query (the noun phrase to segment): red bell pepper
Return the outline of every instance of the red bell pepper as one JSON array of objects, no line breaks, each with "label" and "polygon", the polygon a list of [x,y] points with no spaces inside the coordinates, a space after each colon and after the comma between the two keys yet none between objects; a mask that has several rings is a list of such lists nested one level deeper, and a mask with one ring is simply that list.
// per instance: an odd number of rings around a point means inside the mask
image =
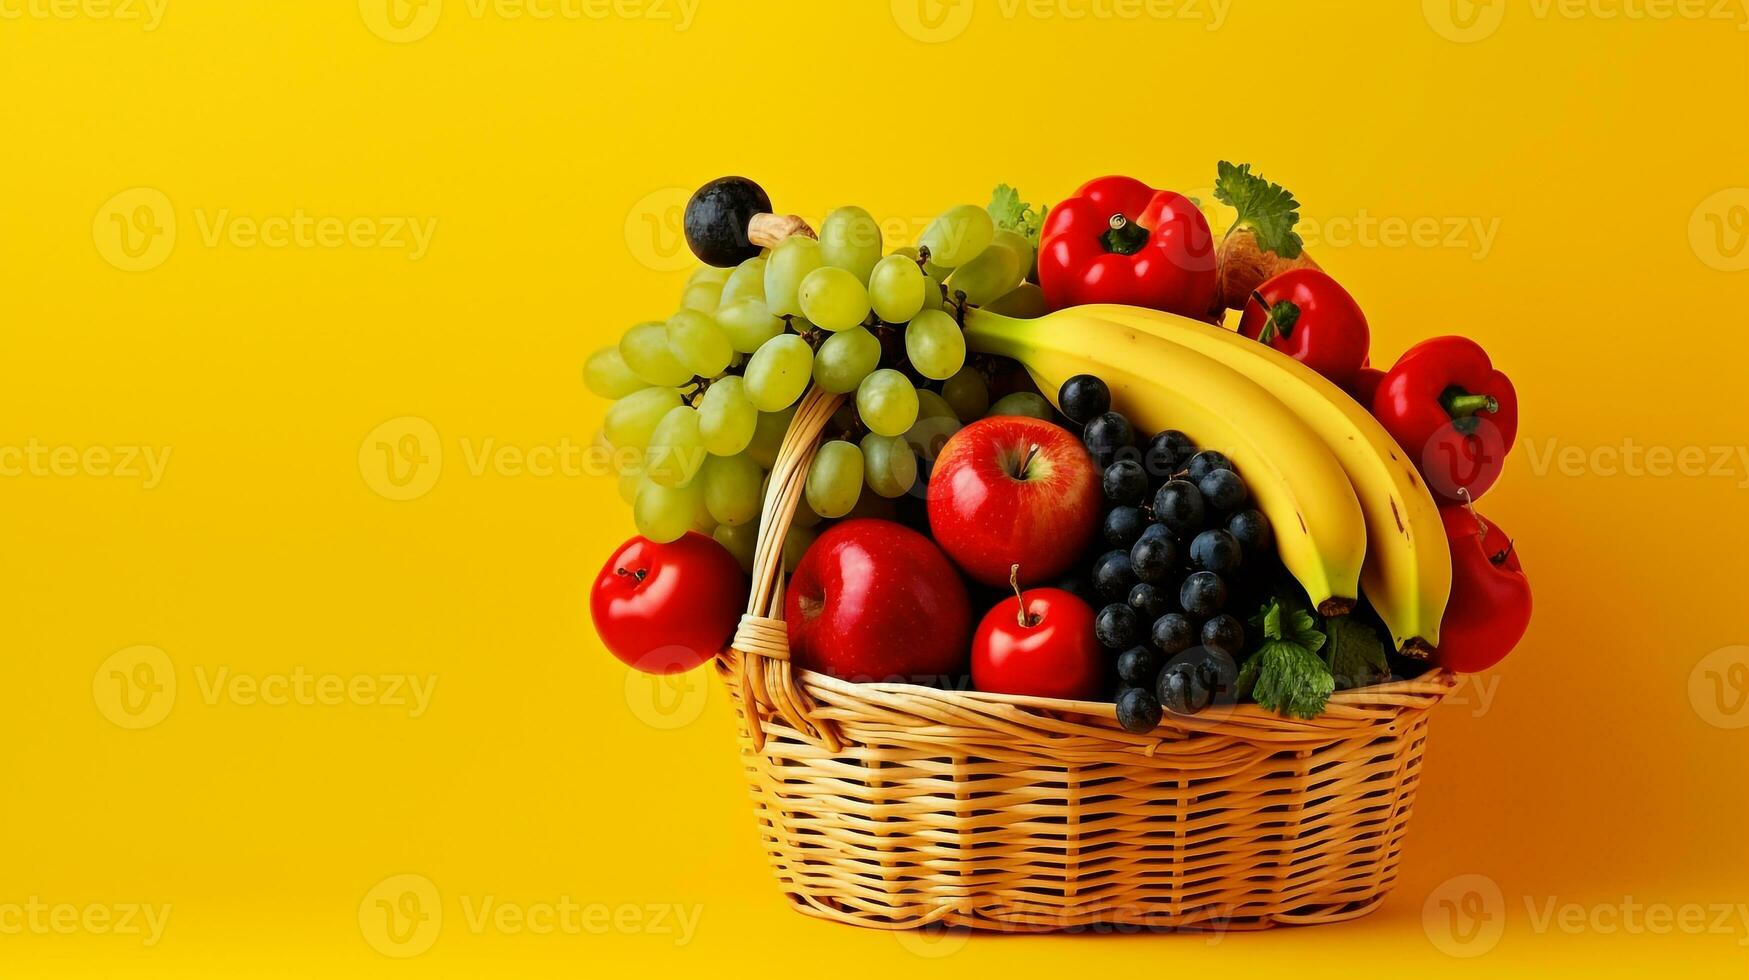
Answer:
[{"label": "red bell pepper", "polygon": [[1379,384],[1372,403],[1373,414],[1416,462],[1432,494],[1447,501],[1478,500],[1497,480],[1518,432],[1518,403],[1514,387],[1506,375],[1494,369],[1485,350],[1465,337],[1447,336],[1428,340],[1408,350]]},{"label": "red bell pepper", "polygon": [[1077,305],[1100,303],[1140,306],[1205,319],[1214,305],[1218,286],[1216,251],[1207,221],[1195,204],[1177,192],[1156,190],[1129,177],[1111,176],[1091,181],[1050,211],[1043,229],[1038,258],[1039,283],[1051,310]]},{"label": "red bell pepper", "polygon": [[1439,643],[1433,658],[1440,667],[1459,672],[1476,672],[1492,667],[1512,651],[1526,631],[1533,610],[1530,584],[1520,565],[1512,540],[1496,525],[1463,504],[1443,506],[1441,512],[1453,560],[1453,586],[1440,629]]}]

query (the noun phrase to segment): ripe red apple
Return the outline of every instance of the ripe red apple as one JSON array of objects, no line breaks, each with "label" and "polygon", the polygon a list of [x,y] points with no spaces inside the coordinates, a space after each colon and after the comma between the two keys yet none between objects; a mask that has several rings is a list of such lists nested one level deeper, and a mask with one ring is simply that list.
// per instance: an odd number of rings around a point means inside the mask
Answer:
[{"label": "ripe red apple", "polygon": [[1011,566],[1020,565],[1023,585],[1057,578],[1081,558],[1095,531],[1101,496],[1099,474],[1078,437],[1053,423],[1027,417],[996,417],[976,421],[952,435],[937,460],[928,486],[928,518],[936,541],[974,580],[997,587],[1007,583]]},{"label": "ripe red apple", "polygon": [[971,658],[973,683],[978,690],[997,693],[1076,700],[1095,700],[1105,691],[1108,658],[1095,637],[1093,610],[1081,599],[1068,591],[1048,588],[1028,591],[1002,601],[985,615],[973,639]]},{"label": "ripe red apple", "polygon": [[785,616],[792,657],[799,666],[857,682],[902,681],[920,683],[949,680],[965,675],[971,612],[965,587],[951,563],[926,537],[899,524],[875,519],[856,519],[840,523],[822,534],[807,550],[787,586]]},{"label": "ripe red apple", "polygon": [[639,536],[629,540],[611,555],[598,575],[591,593],[591,614],[598,633],[606,647],[624,663],[647,673],[668,674],[689,670],[715,657],[731,638],[747,600],[748,582],[735,558],[719,542],[696,532],[689,532],[671,543],[656,543]]}]

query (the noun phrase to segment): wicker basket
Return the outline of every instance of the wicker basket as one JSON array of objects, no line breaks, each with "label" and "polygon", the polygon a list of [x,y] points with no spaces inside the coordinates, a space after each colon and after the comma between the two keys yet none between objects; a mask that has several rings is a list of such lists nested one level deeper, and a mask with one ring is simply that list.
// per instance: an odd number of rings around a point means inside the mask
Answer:
[{"label": "wicker basket", "polygon": [[1171,716],[1150,735],[1129,734],[1116,724],[1113,705],[950,691],[903,684],[855,684],[791,667],[783,622],[781,545],[821,432],[841,399],[813,389],[805,396],[779,453],[764,506],[748,613],[718,666],[736,710],[741,751],[763,839],[781,887],[800,911],[841,922],[894,930],[940,924],[1008,931],[1045,931],[1095,926],[1248,928],[1333,921],[1365,915],[1381,902],[1394,883],[1416,788],[1430,711],[1453,686],[1452,676],[1435,670],[1418,679],[1337,693],[1317,720],[1283,719],[1253,704],[1213,710],[1192,718]]}]

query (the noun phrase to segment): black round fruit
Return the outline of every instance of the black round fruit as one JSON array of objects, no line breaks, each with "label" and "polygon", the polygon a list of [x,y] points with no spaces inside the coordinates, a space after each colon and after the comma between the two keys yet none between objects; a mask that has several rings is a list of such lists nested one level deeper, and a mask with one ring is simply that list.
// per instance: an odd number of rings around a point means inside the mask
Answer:
[{"label": "black round fruit", "polygon": [[1180,560],[1179,548],[1170,537],[1145,535],[1131,548],[1130,555],[1132,573],[1140,580],[1158,585],[1167,581]]},{"label": "black round fruit", "polygon": [[1128,604],[1137,611],[1143,622],[1151,622],[1171,610],[1171,599],[1167,593],[1154,585],[1146,582],[1141,582],[1131,588],[1127,598]]},{"label": "black round fruit", "polygon": [[1149,524],[1143,511],[1139,507],[1120,506],[1114,508],[1105,516],[1102,527],[1102,535],[1106,543],[1115,548],[1128,548],[1136,542],[1146,528],[1157,526]]},{"label": "black round fruit", "polygon": [[1164,717],[1161,705],[1152,692],[1140,686],[1124,689],[1118,696],[1116,703],[1116,714],[1119,724],[1127,731],[1140,734],[1153,731]]},{"label": "black round fruit", "polygon": [[1117,661],[1117,671],[1120,679],[1123,683],[1133,686],[1148,688],[1154,685],[1165,659],[1159,652],[1147,646],[1135,646],[1120,654]]},{"label": "black round fruit", "polygon": [[1180,607],[1188,614],[1200,617],[1208,617],[1219,613],[1225,604],[1227,596],[1226,585],[1218,574],[1207,570],[1195,572],[1187,577],[1180,590]]},{"label": "black round fruit", "polygon": [[1229,614],[1220,614],[1208,620],[1203,626],[1201,633],[1201,642],[1203,646],[1235,657],[1243,650],[1245,639],[1244,627],[1237,618]]},{"label": "black round fruit", "polygon": [[1132,506],[1141,504],[1146,497],[1149,489],[1148,477],[1141,464],[1134,459],[1119,459],[1105,469],[1102,480],[1103,491],[1106,499],[1114,504]]},{"label": "black round fruit", "polygon": [[1119,452],[1133,447],[1134,430],[1123,415],[1109,411],[1097,416],[1087,423],[1083,431],[1083,443],[1100,467],[1108,466],[1117,459]]},{"label": "black round fruit", "polygon": [[1160,703],[1175,714],[1190,715],[1198,713],[1208,707],[1212,700],[1212,692],[1203,673],[1190,663],[1178,663],[1164,670],[1159,677],[1157,692]]},{"label": "black round fruit", "polygon": [[1243,550],[1237,539],[1229,531],[1216,529],[1202,532],[1193,540],[1189,552],[1191,561],[1194,567],[1222,574],[1226,574],[1237,569],[1243,561]]},{"label": "black round fruit", "polygon": [[1112,650],[1123,650],[1135,645],[1140,625],[1140,620],[1135,610],[1123,601],[1104,606],[1095,617],[1095,636],[1101,645]]},{"label": "black round fruit", "polygon": [[732,267],[761,254],[762,248],[749,241],[749,223],[755,215],[772,212],[771,200],[758,185],[746,178],[730,176],[717,179],[706,184],[693,194],[685,209],[683,223],[685,237],[691,250],[703,263],[720,268]]},{"label": "black round fruit", "polygon": [[1215,450],[1205,450],[1194,455],[1188,462],[1186,466],[1190,480],[1198,483],[1211,472],[1218,470],[1233,470],[1233,466],[1225,455]]},{"label": "black round fruit", "polygon": [[1238,667],[1235,657],[1217,649],[1206,648],[1199,651],[1193,662],[1199,677],[1210,692],[1212,704],[1234,705],[1238,699],[1237,687]]},{"label": "black round fruit", "polygon": [[1172,480],[1161,486],[1154,499],[1153,512],[1155,521],[1165,526],[1177,536],[1187,537],[1200,531],[1204,525],[1205,509],[1200,490],[1193,484],[1184,480]]},{"label": "black round fruit", "polygon": [[1127,551],[1115,550],[1102,555],[1095,566],[1093,574],[1093,584],[1099,596],[1109,602],[1124,601],[1130,589],[1137,581],[1131,563],[1130,555]]},{"label": "black round fruit", "polygon": [[1197,643],[1197,631],[1189,619],[1182,614],[1169,613],[1155,620],[1151,629],[1151,639],[1155,647],[1166,656],[1176,656]]},{"label": "black round fruit", "polygon": [[1174,476],[1196,452],[1196,446],[1185,434],[1177,430],[1167,430],[1158,434],[1149,442],[1144,454],[1143,464],[1151,477],[1158,481]]},{"label": "black round fruit", "polygon": [[1110,409],[1111,399],[1109,388],[1103,381],[1092,375],[1083,374],[1070,377],[1059,390],[1059,405],[1064,415],[1079,425],[1085,425]]},{"label": "black round fruit", "polygon": [[1254,555],[1269,551],[1273,545],[1273,533],[1268,521],[1261,512],[1254,508],[1236,513],[1228,522],[1228,530],[1239,543],[1244,551]]},{"label": "black round fruit", "polygon": [[1198,482],[1198,486],[1207,504],[1222,512],[1232,512],[1243,505],[1247,496],[1246,486],[1234,471],[1217,469],[1210,472]]}]

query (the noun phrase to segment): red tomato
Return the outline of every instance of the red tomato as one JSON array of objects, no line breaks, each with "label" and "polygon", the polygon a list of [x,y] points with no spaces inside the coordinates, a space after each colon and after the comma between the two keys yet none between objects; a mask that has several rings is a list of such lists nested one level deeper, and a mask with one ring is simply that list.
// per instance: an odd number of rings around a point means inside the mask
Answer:
[{"label": "red tomato", "polygon": [[1244,308],[1239,327],[1240,333],[1255,340],[1269,334],[1264,342],[1310,367],[1342,388],[1351,390],[1361,366],[1367,360],[1370,344],[1370,332],[1365,316],[1350,294],[1330,276],[1318,269],[1302,268],[1286,271],[1264,282],[1257,291],[1268,305],[1267,310],[1254,295]]},{"label": "red tomato", "polygon": [[736,560],[718,541],[691,531],[674,542],[659,545],[640,536],[629,540],[609,558],[596,579],[590,598],[592,618],[603,643],[618,659],[639,670],[656,675],[687,671],[715,657],[729,642],[748,599],[749,583]]},{"label": "red tomato", "polygon": [[1005,599],[985,615],[974,637],[972,649],[972,675],[976,689],[996,693],[1075,700],[1096,700],[1103,694],[1106,682],[1106,655],[1095,638],[1093,610],[1081,599],[1062,589],[1043,588]]},{"label": "red tomato", "polygon": [[1453,584],[1434,659],[1440,667],[1467,674],[1491,668],[1513,650],[1527,629],[1532,609],[1531,589],[1510,538],[1496,525],[1460,504],[1441,507],[1453,561]]}]

